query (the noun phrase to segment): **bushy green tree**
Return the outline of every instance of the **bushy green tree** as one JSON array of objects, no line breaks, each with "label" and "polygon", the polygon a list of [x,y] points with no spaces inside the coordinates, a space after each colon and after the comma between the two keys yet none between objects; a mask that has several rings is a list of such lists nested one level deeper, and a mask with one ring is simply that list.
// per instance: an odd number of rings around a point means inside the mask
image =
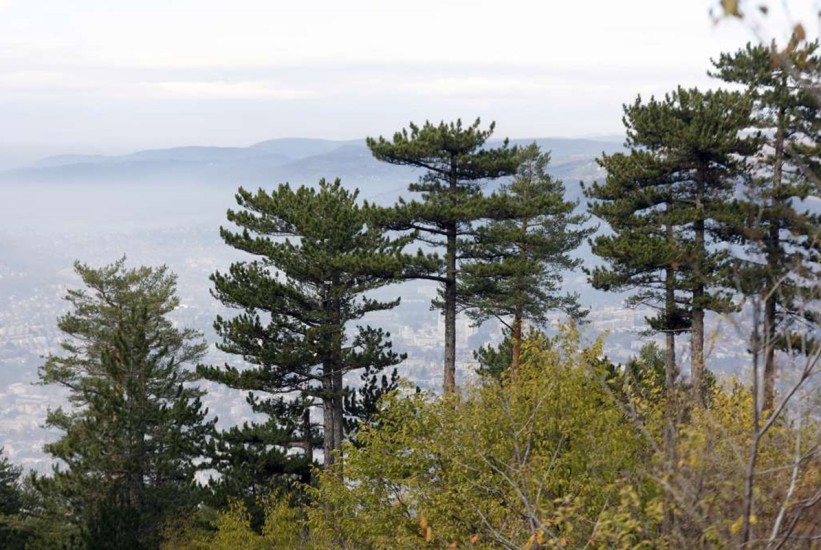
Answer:
[{"label": "bushy green tree", "polygon": [[[381,301],[368,296],[368,292],[392,282],[401,272],[407,258],[401,253],[408,239],[391,240],[369,220],[371,210],[357,203],[358,192],[344,189],[339,180],[332,183],[321,180],[317,188],[301,187],[295,190],[285,183],[269,193],[261,189],[255,194],[240,188],[236,198],[241,210],[229,210],[227,218],[241,230],[220,229],[226,244],[257,257],[253,261],[234,262],[227,273],[213,273],[214,296],[226,305],[242,311],[232,318],[218,317],[214,325],[223,342],[217,346],[251,364],[246,369],[233,366],[199,368],[205,377],[233,388],[253,392],[249,399],[252,409],[269,417],[266,424],[248,426],[228,433],[232,446],[262,445],[261,453],[278,454],[265,472],[253,472],[267,483],[277,467],[281,473],[294,473],[291,461],[300,459],[303,466],[310,466],[315,436],[307,409],[316,404],[323,408],[322,437],[325,465],[333,464],[345,435],[345,399],[353,393],[343,382],[343,376],[350,371],[376,373],[399,362],[404,358],[392,350],[385,331],[367,326],[350,326],[370,313],[395,307],[400,300]],[[303,457],[287,455],[288,447],[302,447]]]},{"label": "bushy green tree", "polygon": [[[550,342],[541,336],[524,343],[522,362],[515,376],[487,377],[463,396],[449,395],[433,400],[425,394],[395,395],[384,403],[379,426],[364,428],[360,436],[361,447],[350,451],[344,480],[322,473],[314,505],[308,510],[310,534],[314,547],[363,548],[430,547],[547,548],[552,541],[565,548],[582,547],[597,535],[598,522],[620,508],[620,487],[644,494],[639,456],[643,444],[603,382],[604,373],[599,367],[600,343],[585,349],[572,330]],[[642,518],[652,525],[655,512],[647,511]],[[612,536],[602,534],[601,544],[607,546]],[[612,529],[624,535],[625,524]]]},{"label": "bushy green tree", "polygon": [[455,327],[458,299],[457,277],[460,257],[460,246],[473,235],[474,222],[494,217],[499,210],[498,204],[482,194],[482,184],[487,180],[515,174],[518,164],[517,151],[505,142],[499,147],[492,148],[484,146],[495,128],[493,123],[486,129],[482,129],[478,118],[473,124],[464,127],[461,120],[448,124],[443,122],[437,125],[427,122],[421,127],[411,123],[408,129],[395,133],[392,140],[368,138],[367,144],[376,158],[393,164],[417,167],[426,170],[417,183],[409,184],[409,191],[420,194],[421,200],[408,202],[401,198],[394,208],[383,211],[381,223],[389,229],[414,231],[417,240],[432,247],[444,249],[444,263],[433,263],[433,272],[429,261],[421,269],[406,271],[405,275],[441,282],[441,301],[435,302],[443,310],[445,330],[444,343],[444,392],[452,392],[455,388],[455,371],[456,349]]},{"label": "bushy green tree", "polygon": [[177,328],[169,316],[181,302],[175,294],[177,278],[164,267],[126,268],[124,258],[99,269],[77,262],[74,267],[85,288],[69,290],[66,299],[72,309],[58,320],[58,327],[67,338],[61,343],[62,353],[49,355],[40,372],[41,383],[58,385],[68,390],[69,408],[49,409],[45,425],[64,433],[58,440],[45,446],[46,451],[61,462],[54,466],[51,477],[40,481],[44,492],[63,500],[67,513],[62,520],[78,525],[89,548],[158,547],[160,526],[168,518],[189,509],[199,500],[195,482],[196,464],[214,427],[200,403],[202,391],[192,386],[196,376],[186,365],[201,358],[206,347],[197,331]]}]

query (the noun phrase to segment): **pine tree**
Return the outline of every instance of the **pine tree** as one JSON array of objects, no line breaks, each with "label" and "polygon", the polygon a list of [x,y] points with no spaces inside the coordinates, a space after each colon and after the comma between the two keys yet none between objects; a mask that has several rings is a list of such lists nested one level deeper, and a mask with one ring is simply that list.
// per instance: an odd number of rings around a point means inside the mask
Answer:
[{"label": "pine tree", "polygon": [[684,253],[674,229],[672,185],[669,177],[661,168],[658,160],[651,151],[640,149],[641,145],[633,140],[630,123],[632,111],[625,107],[629,154],[603,155],[597,162],[606,170],[606,180],[602,183],[595,183],[584,191],[594,202],[589,203],[589,212],[607,222],[612,233],[599,235],[591,243],[593,253],[605,259],[609,265],[597,267],[589,271],[591,284],[596,288],[608,291],[638,290],[626,300],[629,305],[645,305],[656,309],[659,313],[646,320],[652,329],[665,334],[665,422],[663,435],[667,464],[675,464],[676,420],[677,411],[676,390],[678,371],[675,354],[675,336],[689,329],[690,322],[685,299],[681,290],[681,270],[684,260]]},{"label": "pine tree", "polygon": [[4,449],[0,446],[0,548],[12,550],[25,548],[25,539],[19,531],[19,521],[23,504],[23,497],[20,479],[22,468],[12,465],[5,455]]},{"label": "pine tree", "polygon": [[560,310],[577,319],[585,315],[578,303],[578,295],[561,294],[562,271],[576,269],[582,262],[569,256],[590,234],[592,230],[577,227],[586,220],[586,215],[573,215],[577,203],[564,200],[564,184],[545,173],[550,159],[535,143],[521,150],[517,175],[511,183],[503,185],[491,198],[498,206],[492,220],[476,228],[474,239],[463,243],[461,254],[466,258],[458,278],[457,301],[472,319],[479,322],[495,316],[510,330],[512,341],[512,359],[510,366],[515,370],[520,360],[523,323],[526,319],[541,324],[549,311]]},{"label": "pine tree", "polygon": [[[240,233],[223,228],[220,233],[228,245],[258,257],[254,260],[233,263],[228,273],[213,273],[214,296],[226,305],[244,311],[233,318],[218,317],[214,326],[222,338],[219,348],[242,357],[251,367],[242,369],[232,366],[199,368],[205,377],[238,389],[257,393],[249,400],[254,411],[264,414],[276,424],[273,429],[286,428],[274,445],[301,447],[309,460],[314,439],[308,409],[315,404],[323,406],[322,436],[325,466],[333,464],[345,434],[345,400],[353,392],[343,384],[344,373],[366,370],[373,373],[399,363],[404,357],[392,351],[386,332],[367,326],[349,327],[369,313],[391,309],[400,300],[378,301],[365,294],[390,282],[401,273],[406,260],[401,251],[408,239],[391,240],[369,220],[371,208],[357,204],[358,191],[347,192],[338,180],[331,184],[322,179],[317,189],[304,187],[294,190],[286,184],[269,193],[261,189],[255,194],[241,188],[236,197],[241,210],[228,212],[228,219],[241,228]],[[261,426],[251,426],[235,434],[240,442],[258,436]]]},{"label": "pine tree", "polygon": [[498,148],[486,148],[485,144],[495,128],[494,122],[484,131],[478,118],[473,124],[464,128],[460,119],[456,123],[434,125],[429,122],[420,127],[412,123],[400,132],[395,133],[392,140],[368,138],[367,143],[376,159],[395,164],[422,168],[427,171],[417,182],[409,185],[409,192],[421,193],[421,200],[408,202],[402,199],[383,219],[382,223],[390,229],[415,231],[417,240],[435,248],[444,248],[444,261],[435,272],[417,272],[416,276],[441,283],[441,302],[434,303],[443,310],[445,327],[444,358],[444,392],[455,391],[455,371],[456,349],[455,325],[458,299],[457,279],[460,243],[471,235],[473,222],[492,217],[494,210],[493,203],[481,193],[483,181],[515,174],[518,164],[516,148],[509,148],[506,141]]},{"label": "pine tree", "polygon": [[70,408],[49,409],[45,425],[65,433],[60,439],[45,446],[46,451],[61,461],[46,484],[49,490],[65,499],[73,520],[81,526],[87,546],[97,548],[158,547],[162,522],[196,503],[195,460],[201,455],[215,422],[205,420],[207,412],[200,405],[201,390],[191,387],[196,375],[184,366],[201,358],[206,348],[197,331],[176,328],[168,316],[181,303],[175,295],[176,278],[165,267],[126,269],[124,258],[99,270],[78,262],[74,266],[86,288],[68,291],[66,298],[72,309],[58,320],[58,327],[68,338],[61,343],[62,355],[49,355],[39,374],[42,384],[57,384],[68,389]]},{"label": "pine tree", "polygon": [[812,291],[820,274],[818,268],[818,241],[821,218],[807,213],[799,204],[811,194],[816,194],[821,178],[821,106],[812,90],[821,80],[821,59],[818,42],[804,43],[794,38],[785,50],[780,52],[775,45],[749,45],[733,54],[723,54],[714,62],[715,72],[711,74],[727,82],[744,85],[755,100],[751,129],[761,130],[762,146],[751,159],[754,176],[746,190],[745,200],[738,204],[743,224],[740,231],[751,255],[743,268],[744,294],[765,296],[763,307],[763,351],[764,361],[762,405],[765,410],[773,409],[776,371],[776,349],[787,349],[794,333],[813,330],[821,319],[805,307],[808,301],[817,298]]},{"label": "pine tree", "polygon": [[661,100],[652,99],[645,104],[638,98],[634,104],[624,107],[630,154],[604,155],[600,162],[607,172],[605,184],[593,184],[586,192],[594,200],[590,211],[609,224],[614,234],[598,236],[592,250],[611,264],[592,270],[591,282],[595,287],[607,290],[646,289],[633,295],[629,302],[658,307],[661,313],[649,320],[651,328],[667,333],[667,385],[672,389],[676,376],[674,337],[676,333],[691,329],[691,373],[693,402],[702,404],[704,363],[704,312],[708,310],[722,312],[734,309],[725,270],[729,260],[726,250],[711,245],[733,238],[729,229],[737,221],[728,216],[727,204],[732,202],[736,185],[745,174],[743,158],[755,149],[756,140],[739,135],[747,127],[751,108],[748,98],[740,93],[720,91],[704,93],[680,88]]},{"label": "pine tree", "polygon": [[[219,473],[208,483],[211,493],[207,503],[218,509],[227,509],[234,500],[241,499],[250,515],[252,528],[257,529],[261,528],[265,515],[264,500],[276,493],[295,495],[301,494],[301,485],[311,483],[311,470],[314,466],[313,449],[322,444],[321,435],[310,420],[310,405],[303,399],[287,400],[283,398],[269,399],[250,394],[246,399],[254,412],[267,418],[263,422],[233,426],[222,432],[215,438],[206,453],[209,467]],[[294,448],[302,449],[302,453],[296,454],[289,451]]]}]

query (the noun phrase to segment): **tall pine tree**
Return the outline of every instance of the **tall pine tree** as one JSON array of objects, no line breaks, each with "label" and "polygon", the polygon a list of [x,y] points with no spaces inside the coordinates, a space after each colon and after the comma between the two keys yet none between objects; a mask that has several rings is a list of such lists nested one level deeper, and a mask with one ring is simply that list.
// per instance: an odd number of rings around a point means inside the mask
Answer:
[{"label": "tall pine tree", "polygon": [[818,40],[808,44],[794,37],[782,52],[774,45],[749,45],[733,54],[723,54],[713,63],[715,70],[712,75],[728,82],[745,86],[754,99],[754,109],[750,129],[761,130],[762,146],[751,159],[753,173],[743,201],[738,203],[742,225],[738,231],[748,246],[750,256],[742,269],[745,294],[764,296],[762,343],[764,359],[762,405],[765,410],[772,410],[774,403],[776,368],[776,349],[788,349],[793,335],[816,328],[821,318],[806,304],[817,298],[817,288],[821,218],[808,213],[801,202],[811,194],[816,194],[821,181],[821,106],[814,90],[821,86],[821,59]]},{"label": "tall pine tree", "polygon": [[[373,373],[397,364],[404,358],[392,351],[386,332],[367,326],[350,327],[369,313],[390,309],[400,300],[380,301],[366,294],[394,280],[402,271],[406,257],[401,252],[408,239],[391,240],[369,220],[371,209],[357,204],[358,191],[348,192],[338,180],[332,184],[321,180],[317,189],[302,187],[295,190],[285,183],[270,193],[263,190],[252,193],[241,188],[236,197],[240,210],[228,212],[228,219],[241,229],[237,232],[222,227],[221,234],[227,244],[258,258],[232,264],[228,273],[213,273],[214,296],[226,305],[243,311],[233,318],[218,317],[214,325],[221,338],[220,349],[242,357],[251,366],[199,367],[205,378],[256,394],[249,399],[253,410],[269,417],[266,445],[276,444],[269,430],[285,430],[277,436],[281,447],[300,446],[307,455],[314,440],[308,409],[320,404],[323,412],[322,435],[325,466],[333,464],[345,434],[345,401],[353,392],[342,383],[344,374],[355,371]],[[237,444],[247,444],[260,439],[264,426],[250,425],[230,435]]]},{"label": "tall pine tree", "polygon": [[441,122],[438,126],[427,122],[421,127],[411,123],[408,129],[395,133],[392,140],[368,138],[367,143],[375,158],[394,164],[421,168],[426,171],[419,181],[409,185],[409,191],[420,194],[422,200],[406,202],[403,198],[381,221],[389,229],[415,231],[417,240],[435,248],[444,248],[444,264],[435,272],[417,273],[418,277],[441,282],[441,307],[444,314],[445,336],[443,387],[445,392],[454,392],[455,386],[456,335],[455,328],[458,299],[457,277],[460,255],[460,242],[472,235],[474,222],[492,217],[495,210],[492,202],[482,192],[482,184],[486,180],[515,174],[518,165],[517,152],[505,142],[499,147],[486,149],[485,144],[495,129],[493,122],[485,131],[478,118],[472,125],[463,126],[461,120],[448,124]]},{"label": "tall pine tree", "polygon": [[717,245],[732,238],[730,229],[736,221],[728,213],[727,204],[731,203],[737,186],[745,173],[744,157],[756,149],[756,140],[740,135],[748,127],[751,105],[747,96],[735,92],[717,91],[703,92],[681,88],[659,100],[653,98],[645,104],[638,98],[634,104],[624,107],[630,155],[603,156],[601,163],[608,173],[606,184],[590,186],[588,196],[599,201],[591,206],[591,212],[608,222],[614,234],[597,237],[593,252],[610,262],[610,267],[597,267],[592,274],[592,283],[598,288],[619,290],[639,287],[649,289],[632,296],[633,303],[659,304],[661,312],[651,323],[651,327],[667,332],[667,357],[668,381],[671,385],[675,376],[674,334],[688,327],[691,331],[691,375],[694,403],[703,404],[704,342],[704,313],[709,310],[721,312],[733,310],[726,269],[729,259],[726,250]]},{"label": "tall pine tree", "polygon": [[584,314],[578,303],[578,295],[561,294],[562,271],[576,269],[582,260],[571,258],[571,254],[592,231],[578,227],[588,218],[573,212],[577,204],[564,199],[565,190],[562,183],[545,172],[550,159],[549,153],[542,153],[535,143],[521,150],[517,174],[511,183],[502,185],[492,198],[499,206],[494,219],[476,228],[474,238],[463,243],[461,251],[466,258],[458,278],[457,301],[477,323],[495,316],[509,329],[512,341],[510,366],[515,370],[519,362],[524,321],[545,322],[548,311],[561,310],[578,319]]},{"label": "tall pine tree", "polygon": [[625,106],[629,154],[604,155],[597,161],[606,170],[606,179],[585,189],[586,195],[593,200],[589,205],[589,212],[607,222],[612,233],[599,235],[591,243],[593,253],[604,259],[608,265],[596,267],[589,272],[591,284],[596,288],[608,291],[636,290],[627,300],[629,305],[645,305],[657,310],[656,316],[646,319],[651,328],[665,335],[665,422],[663,438],[668,466],[675,463],[677,401],[676,392],[678,373],[675,350],[676,335],[689,330],[690,322],[686,299],[682,291],[681,271],[684,263],[684,251],[674,227],[675,217],[671,180],[652,148],[648,149],[636,140],[631,124],[635,111]]},{"label": "tall pine tree", "polygon": [[176,277],[164,267],[125,268],[124,258],[99,270],[78,262],[74,265],[86,288],[68,291],[66,299],[73,308],[59,319],[58,328],[68,337],[61,344],[63,354],[49,356],[40,372],[41,383],[60,385],[68,390],[70,408],[49,409],[45,424],[65,434],[44,449],[60,461],[49,480],[43,480],[48,490],[64,499],[71,515],[64,520],[79,524],[88,548],[159,548],[161,526],[170,516],[186,511],[198,501],[195,460],[201,456],[213,427],[200,403],[201,391],[191,386],[196,377],[185,365],[200,359],[207,348],[196,331],[177,328],[167,316],[181,303],[175,294]]}]

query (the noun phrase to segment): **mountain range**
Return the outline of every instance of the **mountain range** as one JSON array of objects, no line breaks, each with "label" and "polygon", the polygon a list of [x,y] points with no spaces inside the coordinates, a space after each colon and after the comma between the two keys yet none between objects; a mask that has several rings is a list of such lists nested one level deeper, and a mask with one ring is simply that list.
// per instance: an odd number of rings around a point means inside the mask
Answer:
[{"label": "mountain range", "polygon": [[[363,140],[338,141],[306,138],[283,138],[264,141],[245,147],[192,146],[144,150],[118,156],[88,155],[64,155],[48,157],[24,167],[0,172],[0,183],[132,183],[137,182],[218,184],[250,187],[271,185],[287,181],[296,184],[313,184],[321,178],[341,178],[350,185],[359,187],[365,196],[386,192],[382,185],[387,182],[406,182],[411,173],[409,169],[377,161],[371,155]],[[511,140],[511,145],[524,145],[536,141],[544,151],[550,151],[552,159],[550,170],[555,176],[568,180],[596,177],[599,173],[594,158],[603,153],[612,153],[623,149],[616,141],[583,139],[540,138]],[[500,145],[499,140],[488,143],[490,147]]]}]

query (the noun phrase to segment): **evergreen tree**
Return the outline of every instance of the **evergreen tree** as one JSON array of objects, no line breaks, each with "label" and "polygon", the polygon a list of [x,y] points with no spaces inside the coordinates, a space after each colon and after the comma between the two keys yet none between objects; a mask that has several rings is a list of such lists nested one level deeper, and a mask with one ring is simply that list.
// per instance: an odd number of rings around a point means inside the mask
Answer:
[{"label": "evergreen tree", "polygon": [[233,318],[218,317],[214,326],[222,338],[219,348],[240,356],[251,365],[242,369],[232,366],[199,368],[205,377],[237,389],[258,392],[248,399],[253,410],[270,418],[266,429],[258,425],[247,426],[230,436],[245,445],[263,437],[266,446],[279,447],[278,454],[288,447],[301,447],[309,464],[315,435],[310,423],[309,408],[316,403],[323,407],[322,437],[325,465],[333,464],[345,434],[345,399],[353,392],[343,384],[344,373],[363,370],[373,373],[397,364],[404,358],[392,351],[388,333],[363,325],[351,331],[350,323],[361,319],[368,313],[390,309],[400,300],[380,301],[365,294],[388,283],[402,272],[405,260],[401,252],[408,239],[389,240],[369,219],[371,208],[357,204],[358,191],[347,192],[338,180],[331,184],[322,179],[317,189],[304,187],[294,190],[286,184],[269,193],[261,189],[255,194],[240,188],[236,198],[241,210],[228,212],[228,219],[241,228],[240,233],[223,228],[220,233],[228,245],[258,257],[255,261],[235,262],[227,273],[213,273],[214,296],[228,306],[244,310]]},{"label": "evergreen tree", "polygon": [[493,378],[499,380],[505,372],[509,372],[513,359],[513,341],[510,335],[510,331],[506,329],[503,332],[503,340],[496,346],[489,344],[480,347],[473,352],[474,359],[478,364],[477,372],[480,376]]},{"label": "evergreen tree", "polygon": [[686,307],[686,299],[682,294],[681,271],[684,261],[684,252],[674,229],[674,201],[671,181],[651,151],[639,149],[641,145],[633,142],[628,115],[633,112],[625,107],[627,114],[629,154],[604,155],[597,161],[606,172],[606,179],[585,189],[585,194],[593,200],[589,205],[589,212],[607,222],[612,233],[599,235],[591,242],[593,253],[607,260],[609,265],[596,267],[589,271],[591,284],[596,288],[609,291],[639,290],[627,299],[628,305],[645,305],[655,309],[659,312],[647,321],[651,328],[665,334],[665,385],[668,390],[674,387],[678,374],[675,352],[675,335],[689,329],[689,317]]},{"label": "evergreen tree", "polygon": [[785,51],[779,51],[775,45],[749,45],[733,54],[723,54],[714,63],[714,76],[727,82],[744,85],[755,100],[751,128],[762,131],[762,146],[751,159],[754,177],[750,180],[745,199],[738,204],[743,224],[739,232],[748,246],[750,257],[742,269],[745,294],[764,296],[763,313],[763,350],[764,362],[762,407],[770,411],[773,407],[776,370],[775,349],[787,349],[794,334],[814,329],[820,321],[818,315],[806,307],[808,301],[817,298],[813,290],[819,277],[818,260],[819,216],[808,214],[799,202],[816,193],[821,179],[821,106],[812,90],[821,82],[821,59],[818,40],[808,44],[794,38]]},{"label": "evergreen tree", "polygon": [[[310,420],[310,405],[303,399],[286,400],[282,398],[268,399],[251,394],[246,399],[255,413],[265,415],[266,419],[262,422],[231,427],[221,433],[214,439],[207,452],[209,466],[220,474],[209,483],[211,494],[208,503],[219,509],[227,509],[235,499],[241,499],[249,512],[253,529],[261,528],[265,512],[262,504],[265,498],[278,492],[297,495],[300,491],[299,486],[310,482],[311,471],[314,466],[313,449],[322,444],[321,435]],[[297,455],[289,451],[293,448],[300,448],[303,452]]]},{"label": "evergreen tree", "polygon": [[638,98],[634,104],[624,108],[630,154],[604,155],[600,162],[607,172],[607,180],[602,184],[593,184],[586,192],[594,201],[590,211],[610,224],[613,234],[599,236],[595,240],[592,251],[610,262],[610,267],[597,267],[592,272],[591,282],[595,287],[607,290],[646,289],[631,296],[631,303],[653,305],[660,309],[659,315],[650,320],[651,328],[667,333],[667,383],[671,388],[675,378],[674,334],[690,328],[691,332],[691,372],[693,402],[702,404],[704,361],[704,311],[730,311],[734,307],[726,287],[731,285],[726,276],[727,251],[710,245],[731,239],[729,229],[737,220],[728,215],[727,205],[732,201],[735,188],[745,173],[743,158],[755,150],[756,140],[739,135],[748,125],[751,106],[748,98],[740,93],[721,91],[702,92],[680,88],[659,101],[653,98],[645,104]]},{"label": "evergreen tree", "polygon": [[0,548],[12,550],[25,548],[25,539],[19,531],[19,519],[23,502],[23,497],[20,482],[21,468],[10,463],[4,452],[4,448],[0,447]]},{"label": "evergreen tree", "polygon": [[577,203],[564,201],[564,184],[545,173],[550,157],[534,143],[521,151],[519,168],[513,181],[502,186],[491,198],[501,206],[494,219],[476,229],[474,239],[463,243],[462,255],[467,258],[458,277],[457,301],[477,323],[496,316],[510,331],[513,345],[511,367],[515,370],[520,360],[523,322],[527,320],[542,324],[550,310],[561,310],[578,319],[586,313],[579,308],[578,295],[561,294],[562,271],[576,269],[581,263],[581,259],[574,259],[569,256],[592,231],[577,227],[586,220],[586,215],[573,215]]},{"label": "evergreen tree", "polygon": [[444,263],[438,265],[436,271],[417,270],[415,277],[441,282],[441,302],[434,303],[443,310],[445,330],[444,375],[444,392],[455,391],[455,324],[458,300],[457,277],[461,243],[472,235],[474,222],[493,217],[497,209],[492,201],[482,194],[482,183],[486,180],[514,174],[518,165],[517,150],[508,146],[507,140],[498,148],[486,148],[485,144],[496,126],[492,123],[487,130],[482,130],[479,119],[465,128],[460,119],[455,123],[434,125],[429,122],[420,127],[412,123],[400,132],[395,133],[392,140],[368,138],[367,143],[375,158],[394,164],[423,168],[426,172],[417,183],[409,184],[409,191],[421,194],[421,200],[407,202],[401,198],[395,208],[387,212],[382,222],[389,229],[414,231],[419,241],[436,248],[444,248]]},{"label": "evergreen tree", "polygon": [[203,392],[190,386],[196,376],[184,366],[201,358],[207,346],[196,331],[176,328],[168,316],[181,303],[175,295],[176,279],[165,267],[126,269],[124,258],[99,270],[78,262],[74,265],[86,288],[68,291],[66,298],[72,309],[58,320],[58,327],[68,338],[61,343],[62,355],[49,355],[39,374],[42,384],[58,384],[69,391],[70,408],[49,409],[45,425],[65,433],[60,439],[45,446],[45,450],[60,461],[49,480],[43,480],[48,491],[63,498],[70,514],[67,519],[80,525],[88,548],[158,547],[162,522],[196,504],[195,461],[200,456],[213,427],[199,401]]}]

